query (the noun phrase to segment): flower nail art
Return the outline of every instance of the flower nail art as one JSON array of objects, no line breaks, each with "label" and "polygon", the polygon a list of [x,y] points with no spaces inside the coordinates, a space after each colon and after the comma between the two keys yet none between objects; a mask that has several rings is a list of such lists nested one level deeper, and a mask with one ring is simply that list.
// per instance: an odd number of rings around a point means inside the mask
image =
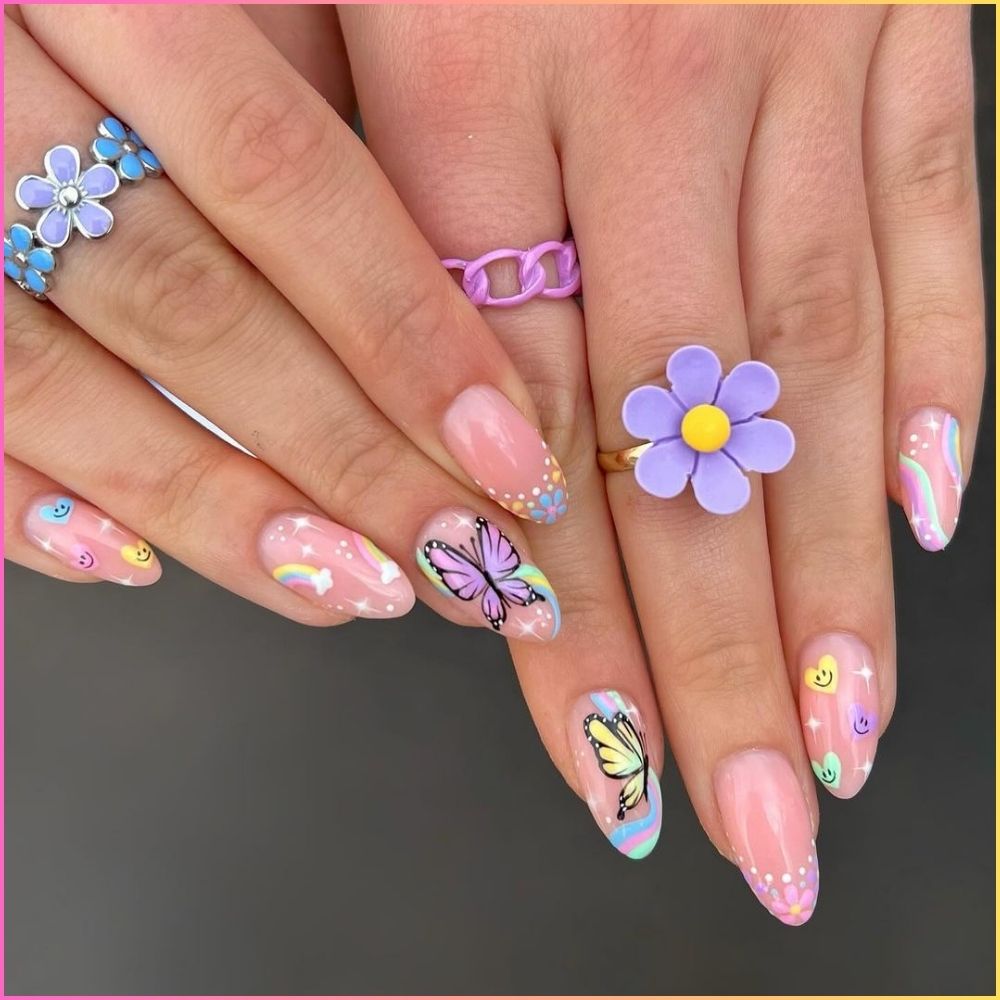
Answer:
[{"label": "flower nail art", "polygon": [[74,228],[87,238],[99,238],[111,231],[114,215],[99,202],[119,189],[120,183],[117,173],[107,164],[97,163],[81,173],[79,152],[74,146],[60,145],[49,150],[44,157],[46,176],[26,175],[20,178],[15,189],[16,202],[24,209],[44,209],[36,230],[37,238],[49,247],[59,248],[67,243]]},{"label": "flower nail art", "polygon": [[114,165],[119,176],[124,180],[134,182],[142,179],[147,175],[158,176],[163,172],[160,162],[135,131],[129,128],[116,118],[109,115],[98,124],[99,137],[94,140],[91,146],[92,155],[100,162]]},{"label": "flower nail art", "polygon": [[681,494],[690,479],[697,502],[710,513],[731,514],[743,508],[750,499],[750,484],[745,472],[778,472],[792,459],[795,443],[791,430],[784,423],[760,416],[776,403],[780,389],[778,377],[770,367],[754,360],[738,364],[724,379],[718,357],[706,347],[694,345],[676,350],[667,362],[666,373],[671,390],[653,385],[640,386],[627,395],[621,412],[628,433],[651,442],[635,464],[635,477],[641,488],[655,497],[670,498]]},{"label": "flower nail art", "polygon": [[31,230],[23,224],[15,223],[8,228],[4,236],[4,273],[23,290],[41,300],[45,299],[50,286],[51,276],[56,264],[52,250],[37,243]]}]

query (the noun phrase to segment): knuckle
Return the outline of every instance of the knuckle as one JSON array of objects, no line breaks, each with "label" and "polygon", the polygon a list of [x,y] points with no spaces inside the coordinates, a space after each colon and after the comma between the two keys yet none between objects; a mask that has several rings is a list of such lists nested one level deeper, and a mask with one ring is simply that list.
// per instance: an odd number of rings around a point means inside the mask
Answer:
[{"label": "knuckle", "polygon": [[698,636],[678,636],[680,649],[685,645],[684,639],[690,640],[690,650],[677,656],[671,667],[672,678],[678,688],[683,688],[685,697],[699,701],[721,697],[728,699],[756,699],[766,676],[764,667],[769,661],[760,644],[727,636],[712,635],[710,630],[702,630]]},{"label": "knuckle", "polygon": [[14,293],[10,293],[4,317],[4,347],[6,371],[4,391],[8,416],[20,411],[29,403],[55,412],[60,408],[53,406],[74,381],[82,364],[72,362],[72,339],[51,318],[50,307],[24,308],[9,302]]},{"label": "knuckle", "polygon": [[970,211],[976,189],[975,165],[972,136],[970,130],[949,128],[922,136],[902,153],[886,162],[878,173],[877,194],[886,206],[908,217],[952,217]]},{"label": "knuckle", "polygon": [[[228,470],[244,456],[226,447],[207,447],[200,440],[174,452],[170,460],[147,464],[141,481],[142,494],[151,498],[151,515],[157,526],[157,533],[164,537],[175,537],[189,532],[191,523],[205,512],[218,509],[222,484],[233,479]],[[124,476],[120,486],[123,490],[136,491],[136,476],[134,471]]]},{"label": "knuckle", "polygon": [[754,339],[765,343],[769,351],[794,351],[804,362],[853,365],[873,347],[882,324],[881,305],[863,290],[861,268],[849,250],[842,248],[827,250],[811,248],[809,253],[788,261],[778,262],[780,276],[774,297],[755,322]]},{"label": "knuckle", "polygon": [[321,173],[330,134],[330,110],[321,100],[315,99],[284,77],[271,74],[269,78],[260,80],[259,68],[224,87],[215,110],[214,147],[207,158],[214,166],[223,198],[228,202],[261,202],[276,204],[285,200],[301,182],[305,173]]}]

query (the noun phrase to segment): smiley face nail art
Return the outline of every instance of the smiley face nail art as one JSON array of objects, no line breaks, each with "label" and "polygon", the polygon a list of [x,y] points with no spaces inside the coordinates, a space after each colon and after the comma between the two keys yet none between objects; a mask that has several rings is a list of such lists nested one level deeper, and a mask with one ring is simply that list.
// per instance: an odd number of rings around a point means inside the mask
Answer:
[{"label": "smiley face nail art", "polygon": [[872,769],[878,740],[878,679],[874,668],[875,660],[870,648],[856,636],[842,631],[819,636],[807,643],[801,654],[800,712],[806,747],[813,770],[822,785],[839,798],[849,798],[856,794],[865,783]]},{"label": "smiley face nail art", "polygon": [[49,494],[37,498],[28,506],[23,519],[23,530],[28,541],[72,570],[125,586],[143,586],[156,582],[161,574],[160,564],[151,547],[102,511],[83,500],[59,494]]}]

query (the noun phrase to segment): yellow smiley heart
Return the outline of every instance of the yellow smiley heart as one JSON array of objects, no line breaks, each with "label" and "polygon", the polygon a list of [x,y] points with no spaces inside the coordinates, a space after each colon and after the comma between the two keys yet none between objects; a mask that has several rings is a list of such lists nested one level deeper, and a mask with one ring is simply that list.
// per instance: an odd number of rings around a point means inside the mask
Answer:
[{"label": "yellow smiley heart", "polygon": [[123,546],[120,551],[121,556],[126,562],[135,567],[141,569],[147,569],[152,566],[154,557],[152,550],[148,544],[140,539],[134,546],[130,545]]},{"label": "yellow smiley heart", "polygon": [[821,656],[816,667],[806,669],[804,679],[806,686],[811,689],[820,693],[836,693],[838,678],[838,663],[832,655],[826,654]]}]

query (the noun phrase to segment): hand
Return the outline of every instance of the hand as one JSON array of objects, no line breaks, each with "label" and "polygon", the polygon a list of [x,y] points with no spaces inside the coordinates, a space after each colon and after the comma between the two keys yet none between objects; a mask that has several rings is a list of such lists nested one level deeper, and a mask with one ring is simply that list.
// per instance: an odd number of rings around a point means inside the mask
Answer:
[{"label": "hand", "polygon": [[[498,499],[557,478],[559,465],[542,442],[528,391],[491,331],[454,285],[353,132],[269,43],[239,8],[122,8],[98,6],[12,12],[7,32],[7,218],[27,223],[10,232],[8,277],[49,283],[47,306],[7,285],[7,556],[62,579],[152,583],[161,573],[147,538],[228,589],[298,621],[325,626],[359,616],[396,617],[412,606],[412,552],[436,535],[441,518],[485,513],[531,563],[515,521],[474,493],[473,478]],[[95,197],[76,216],[95,238],[111,226],[111,212],[99,202],[120,183],[112,166],[89,166],[92,130],[106,115],[101,100],[134,123],[162,159],[168,179],[146,180],[115,195],[115,232],[106,240],[69,239],[71,212],[47,209],[55,190],[46,177],[18,185],[22,206],[12,199],[16,178],[39,171],[46,148],[68,142],[49,165],[66,182],[87,170]],[[295,39],[330,37],[331,11],[302,7],[278,23],[267,9],[254,15],[298,53],[304,73],[345,112],[351,107],[344,74]],[[476,622],[516,637],[528,620],[538,640],[554,636],[559,604],[539,571],[532,606],[514,603],[504,617]],[[167,404],[136,370],[158,381],[252,451],[256,459],[224,444]],[[417,574],[417,592],[449,618],[468,621],[472,604],[454,601]],[[121,153],[112,119],[106,149],[113,164]],[[17,262],[36,242],[38,270]],[[106,69],[113,63],[128,82],[118,91]]]},{"label": "hand", "polygon": [[[973,156],[967,11],[953,8],[342,8],[341,17],[369,143],[418,225],[440,254],[473,257],[495,246],[525,247],[573,228],[583,270],[587,354],[600,448],[614,451],[637,443],[622,427],[622,401],[635,386],[662,382],[665,359],[684,344],[704,344],[721,356],[724,372],[751,355],[775,367],[783,392],[772,414],[794,428],[799,450],[787,471],[753,482],[750,504],[730,517],[708,515],[689,492],[667,501],[642,491],[633,476],[612,475],[607,497],[631,582],[661,711],[691,800],[713,843],[740,868],[760,900],[785,923],[802,923],[815,906],[817,813],[811,772],[839,797],[854,795],[866,779],[895,695],[892,587],[885,493],[903,505],[921,545],[939,549],[950,539],[973,451],[983,372],[982,296]],[[568,303],[538,303],[487,317],[532,388],[575,484],[573,517],[534,543],[547,565],[575,567],[564,601],[566,628],[557,649],[516,648],[517,667],[550,753],[607,833],[621,828],[605,808],[623,782],[600,774],[594,755],[579,747],[590,690],[633,690],[646,718],[656,707],[644,701],[638,650],[617,597],[620,582],[608,557],[604,503],[585,461],[595,444],[582,376],[582,319]],[[663,492],[681,492],[686,474]]]}]

